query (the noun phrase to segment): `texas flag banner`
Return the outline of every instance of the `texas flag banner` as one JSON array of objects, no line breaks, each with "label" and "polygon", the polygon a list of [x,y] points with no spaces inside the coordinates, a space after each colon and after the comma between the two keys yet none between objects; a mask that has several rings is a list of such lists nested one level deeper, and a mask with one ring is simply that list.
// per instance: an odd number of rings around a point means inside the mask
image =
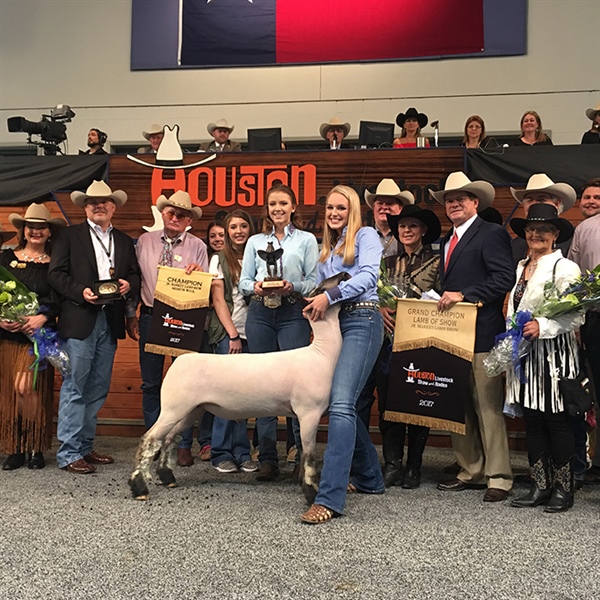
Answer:
[{"label": "texas flag banner", "polygon": [[482,52],[484,45],[483,0],[181,0],[180,66],[230,66],[375,61],[389,61],[409,58],[454,55]]}]

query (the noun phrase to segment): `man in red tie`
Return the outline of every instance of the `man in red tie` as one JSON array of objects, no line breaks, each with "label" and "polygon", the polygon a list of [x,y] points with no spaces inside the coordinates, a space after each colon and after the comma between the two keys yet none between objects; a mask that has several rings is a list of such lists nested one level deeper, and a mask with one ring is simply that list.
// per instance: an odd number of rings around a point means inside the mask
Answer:
[{"label": "man in red tie", "polygon": [[512,263],[510,235],[499,225],[482,220],[477,213],[491,205],[495,196],[494,186],[484,181],[471,182],[463,172],[449,174],[444,191],[430,192],[432,197],[445,206],[446,213],[453,225],[441,244],[443,260],[439,263],[442,294],[437,309],[445,312],[461,301],[479,303],[476,327],[475,355],[473,359],[471,393],[465,400],[466,435],[452,434],[452,443],[460,469],[456,479],[438,484],[438,489],[445,491],[487,488],[483,500],[487,502],[505,501],[512,487],[512,477],[507,436],[503,413],[503,390],[500,376],[489,378],[483,369],[483,361],[494,344],[495,336],[505,330],[503,311],[504,297],[515,283],[515,270]]}]

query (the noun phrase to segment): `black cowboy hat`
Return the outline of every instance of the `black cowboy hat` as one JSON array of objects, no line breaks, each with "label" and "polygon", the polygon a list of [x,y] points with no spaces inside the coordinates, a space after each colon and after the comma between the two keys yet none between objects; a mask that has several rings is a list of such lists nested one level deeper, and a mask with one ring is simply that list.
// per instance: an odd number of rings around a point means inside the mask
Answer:
[{"label": "black cowboy hat", "polygon": [[494,223],[503,226],[503,219],[501,214],[498,210],[491,206],[488,207],[478,212],[478,216],[485,221],[490,223]]},{"label": "black cowboy hat", "polygon": [[428,228],[422,239],[423,245],[431,244],[439,238],[441,233],[441,225],[439,220],[433,211],[426,209],[422,209],[416,205],[405,205],[400,214],[396,215],[387,214],[387,218],[389,226],[394,237],[400,242],[398,231],[398,223],[401,219],[408,218],[413,218],[424,224]]},{"label": "black cowboy hat", "polygon": [[418,122],[420,128],[423,129],[428,123],[428,117],[423,113],[418,113],[414,107],[410,107],[405,113],[399,113],[396,119],[396,123],[399,127],[403,127],[406,119],[411,118],[415,118]]},{"label": "black cowboy hat", "polygon": [[511,219],[510,224],[513,231],[520,237],[525,239],[525,227],[530,223],[549,223],[555,226],[559,232],[556,242],[561,243],[570,239],[574,233],[573,225],[567,220],[559,217],[555,206],[548,204],[535,204],[530,207],[526,218],[515,218]]}]

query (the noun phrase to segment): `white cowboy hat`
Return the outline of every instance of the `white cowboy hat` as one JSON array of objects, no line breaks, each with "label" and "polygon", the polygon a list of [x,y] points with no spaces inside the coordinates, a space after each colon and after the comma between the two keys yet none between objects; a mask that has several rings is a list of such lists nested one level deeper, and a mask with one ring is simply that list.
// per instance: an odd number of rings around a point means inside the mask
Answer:
[{"label": "white cowboy hat", "polygon": [[208,133],[212,136],[215,129],[219,128],[228,129],[231,134],[236,126],[232,125],[230,127],[226,119],[219,119],[215,122],[211,122],[207,125],[207,129]]},{"label": "white cowboy hat", "polygon": [[397,184],[391,179],[386,178],[381,180],[376,189],[375,193],[368,192],[370,190],[365,190],[364,197],[367,204],[370,208],[373,208],[372,204],[376,198],[382,196],[390,198],[395,198],[401,206],[409,204],[414,204],[415,200],[414,195],[409,191],[401,191]]},{"label": "white cowboy hat", "polygon": [[510,190],[512,195],[519,203],[523,202],[525,195],[531,192],[546,192],[555,196],[561,199],[563,204],[563,210],[565,211],[571,208],[575,204],[576,198],[576,192],[569,184],[563,183],[555,183],[544,173],[532,175],[529,179],[526,188],[522,190],[517,190],[511,187]]},{"label": "white cowboy hat", "polygon": [[162,126],[156,123],[154,123],[149,127],[148,131],[143,131],[142,134],[145,139],[148,140],[150,139],[150,136],[155,135],[162,133],[163,133],[164,126]]},{"label": "white cowboy hat", "polygon": [[85,193],[77,191],[71,193],[71,199],[73,204],[81,208],[85,207],[85,201],[89,198],[105,198],[114,202],[117,207],[123,206],[127,200],[127,195],[124,191],[120,190],[113,192],[109,186],[103,181],[94,180],[92,184],[87,189]]},{"label": "white cowboy hat", "polygon": [[339,117],[333,117],[326,123],[322,123],[319,130],[322,138],[327,139],[326,134],[328,129],[333,127],[337,128],[337,127],[341,128],[344,132],[344,137],[347,137],[351,129],[351,125],[347,122],[343,122]]},{"label": "white cowboy hat", "polygon": [[32,203],[27,209],[24,216],[22,216],[16,213],[11,213],[8,218],[11,224],[17,229],[21,229],[27,223],[45,223],[59,227],[65,227],[67,224],[63,218],[52,218],[48,209],[42,204],[38,204]]},{"label": "white cowboy hat", "polygon": [[192,206],[191,197],[187,192],[180,190],[172,194],[168,200],[163,194],[157,199],[156,206],[161,213],[163,209],[169,206],[186,210],[192,213],[192,218],[200,219],[202,215],[202,208]]},{"label": "white cowboy hat", "polygon": [[495,191],[493,186],[488,182],[480,180],[472,182],[462,171],[450,173],[446,181],[444,190],[435,192],[429,189],[429,194],[437,201],[444,206],[445,203],[444,198],[447,193],[457,191],[465,191],[473,194],[478,198],[479,202],[478,211],[484,210],[491,205],[495,197]]},{"label": "white cowboy hat", "polygon": [[3,228],[1,224],[0,225],[0,246],[9,240],[13,238],[16,234],[16,232],[12,231],[7,231],[3,230]]},{"label": "white cowboy hat", "polygon": [[600,113],[600,103],[598,103],[595,108],[591,108],[587,109],[585,115],[586,113],[587,118],[593,121],[596,117],[597,114]]}]

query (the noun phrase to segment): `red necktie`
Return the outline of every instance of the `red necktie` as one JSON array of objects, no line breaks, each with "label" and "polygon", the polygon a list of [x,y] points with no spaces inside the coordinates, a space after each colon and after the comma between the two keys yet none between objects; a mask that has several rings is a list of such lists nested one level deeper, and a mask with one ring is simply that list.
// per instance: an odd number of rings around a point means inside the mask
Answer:
[{"label": "red necktie", "polygon": [[445,261],[445,270],[447,270],[450,259],[451,256],[459,240],[459,239],[457,234],[455,230],[449,244]]}]

